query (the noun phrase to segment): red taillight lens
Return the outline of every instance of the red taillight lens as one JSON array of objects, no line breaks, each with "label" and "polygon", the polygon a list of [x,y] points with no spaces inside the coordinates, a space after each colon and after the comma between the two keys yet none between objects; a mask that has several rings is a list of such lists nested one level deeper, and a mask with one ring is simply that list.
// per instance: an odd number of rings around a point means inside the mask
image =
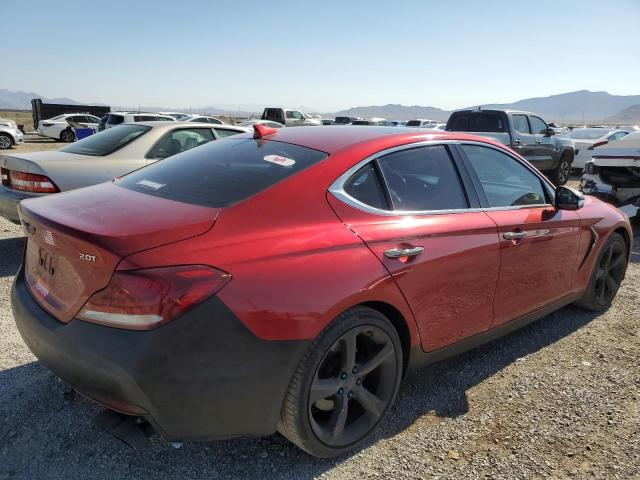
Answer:
[{"label": "red taillight lens", "polygon": [[604,141],[597,142],[586,149],[591,151],[600,146],[604,145],[608,143],[608,140],[604,140]]},{"label": "red taillight lens", "polygon": [[225,272],[206,266],[187,266],[167,267],[128,271],[116,271],[107,287],[93,295],[79,312],[77,318],[86,321],[124,329],[146,330],[158,327],[190,309],[216,293],[230,280],[231,276]]},{"label": "red taillight lens", "polygon": [[[8,170],[8,184],[15,190],[37,193],[55,193],[60,191],[55,184],[47,177],[43,175]],[[3,184],[5,183],[3,173]]]}]

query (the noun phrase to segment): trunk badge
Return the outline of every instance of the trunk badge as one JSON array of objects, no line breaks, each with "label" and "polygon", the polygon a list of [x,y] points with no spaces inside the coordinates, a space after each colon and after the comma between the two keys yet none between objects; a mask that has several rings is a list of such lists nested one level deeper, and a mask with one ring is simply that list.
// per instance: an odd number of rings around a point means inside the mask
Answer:
[{"label": "trunk badge", "polygon": [[46,230],[43,235],[43,238],[45,242],[51,245],[55,246],[55,243],[54,238],[51,232],[52,231]]}]

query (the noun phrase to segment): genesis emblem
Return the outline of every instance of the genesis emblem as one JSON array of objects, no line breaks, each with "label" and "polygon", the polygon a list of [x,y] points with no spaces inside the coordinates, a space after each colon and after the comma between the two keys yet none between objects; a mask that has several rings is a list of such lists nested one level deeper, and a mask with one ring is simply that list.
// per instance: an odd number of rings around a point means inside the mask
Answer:
[{"label": "genesis emblem", "polygon": [[83,260],[92,262],[96,262],[96,256],[83,253],[80,253],[79,256],[80,259]]}]

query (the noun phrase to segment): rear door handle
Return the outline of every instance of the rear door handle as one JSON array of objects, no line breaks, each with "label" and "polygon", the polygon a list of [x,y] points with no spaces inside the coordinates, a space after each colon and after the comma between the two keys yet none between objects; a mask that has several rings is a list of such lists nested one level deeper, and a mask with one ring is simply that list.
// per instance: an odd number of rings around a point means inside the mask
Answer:
[{"label": "rear door handle", "polygon": [[526,232],[507,232],[503,233],[503,238],[507,240],[511,240],[524,238],[527,236]]},{"label": "rear door handle", "polygon": [[424,251],[424,247],[410,247],[408,248],[398,248],[386,250],[384,251],[384,255],[388,258],[395,259],[403,257],[411,257],[416,256],[420,254]]},{"label": "rear door handle", "polygon": [[536,144],[540,144],[543,142],[540,140],[536,140],[535,142]]}]

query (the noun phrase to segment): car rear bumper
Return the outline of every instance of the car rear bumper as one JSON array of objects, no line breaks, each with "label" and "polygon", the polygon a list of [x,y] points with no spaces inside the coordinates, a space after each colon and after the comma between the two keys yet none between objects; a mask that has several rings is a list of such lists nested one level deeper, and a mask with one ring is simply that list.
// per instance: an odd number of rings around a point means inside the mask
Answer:
[{"label": "car rear bumper", "polygon": [[580,180],[580,191],[586,194],[591,195],[619,207],[636,203],[640,195],[640,188],[625,188],[612,185],[604,180],[598,173],[592,174],[583,173]]},{"label": "car rear bumper", "polygon": [[150,422],[159,433],[169,440],[195,440],[233,437],[247,435],[267,435],[275,432],[284,395],[293,372],[309,341],[264,341],[254,336],[219,299],[213,297],[184,315],[155,330],[145,331],[132,331],[91,324],[76,319],[66,324],[59,322],[40,307],[28,292],[22,268],[14,280],[11,297],[15,321],[25,342],[38,359],[64,381],[84,395],[112,409],[126,414],[142,416]]}]

